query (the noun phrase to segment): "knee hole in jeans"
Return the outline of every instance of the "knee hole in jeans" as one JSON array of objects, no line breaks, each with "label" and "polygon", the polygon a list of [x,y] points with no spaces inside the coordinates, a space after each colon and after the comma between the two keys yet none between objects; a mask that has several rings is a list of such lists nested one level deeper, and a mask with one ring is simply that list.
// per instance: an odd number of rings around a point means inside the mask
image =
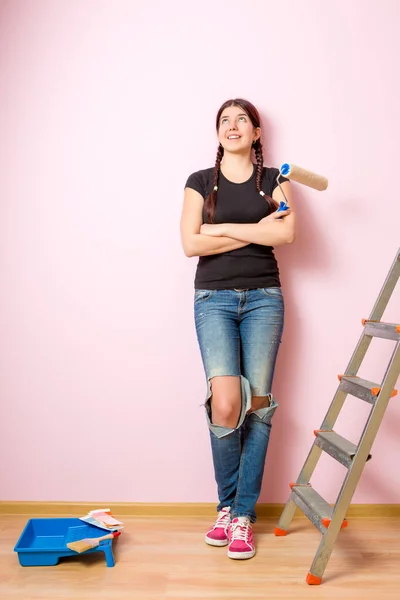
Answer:
[{"label": "knee hole in jeans", "polygon": [[213,377],[210,381],[211,396],[208,400],[209,406],[210,419],[213,424],[220,425],[226,427],[236,427],[240,416],[241,408],[241,401],[240,378],[232,376]]}]

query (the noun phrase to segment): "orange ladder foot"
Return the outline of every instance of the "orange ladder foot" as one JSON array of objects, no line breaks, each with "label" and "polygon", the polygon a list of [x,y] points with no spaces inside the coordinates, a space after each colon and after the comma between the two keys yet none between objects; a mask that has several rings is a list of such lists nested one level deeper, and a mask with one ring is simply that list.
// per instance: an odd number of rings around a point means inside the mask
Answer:
[{"label": "orange ladder foot", "polygon": [[307,584],[312,585],[319,585],[321,584],[322,578],[318,577],[315,576],[310,573],[308,573],[306,579]]},{"label": "orange ladder foot", "polygon": [[287,535],[287,531],[279,528],[280,527],[276,527],[274,532],[275,536],[285,536]]},{"label": "orange ladder foot", "polygon": [[[328,528],[331,522],[331,519],[325,518],[321,520],[322,524],[327,528]],[[348,525],[348,520],[346,519],[344,519],[342,523],[341,528],[342,529],[346,528]]]}]

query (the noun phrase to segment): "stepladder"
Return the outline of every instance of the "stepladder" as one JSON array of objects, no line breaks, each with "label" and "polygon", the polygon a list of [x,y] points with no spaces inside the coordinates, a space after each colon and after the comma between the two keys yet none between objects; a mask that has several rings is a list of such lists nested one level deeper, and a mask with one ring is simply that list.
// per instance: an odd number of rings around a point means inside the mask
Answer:
[{"label": "stepladder", "polygon": [[[349,363],[343,374],[339,376],[339,384],[320,428],[314,431],[315,438],[313,444],[296,481],[290,484],[291,492],[274,532],[276,536],[286,536],[297,507],[321,533],[322,537],[306,579],[307,584],[314,585],[320,584],[337,538],[341,530],[347,526],[346,515],[358,483],[367,461],[371,458],[371,450],[391,398],[398,394],[395,388],[400,372],[400,313],[396,323],[386,323],[381,320],[400,277],[400,250],[399,248],[368,319],[362,319],[363,330]],[[323,451],[347,468],[347,471],[334,505],[326,501],[311,485],[310,481]],[[348,395],[364,400],[370,407],[370,411],[358,443],[354,444],[335,431],[334,427]],[[357,375],[373,338],[382,338],[395,345],[381,383],[371,382]]]}]

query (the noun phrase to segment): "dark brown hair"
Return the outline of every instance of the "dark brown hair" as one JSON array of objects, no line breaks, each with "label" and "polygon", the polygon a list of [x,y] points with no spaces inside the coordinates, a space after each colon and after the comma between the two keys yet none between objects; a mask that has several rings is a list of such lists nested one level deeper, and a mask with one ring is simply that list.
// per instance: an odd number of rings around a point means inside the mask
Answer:
[{"label": "dark brown hair", "polygon": [[[215,214],[215,210],[217,199],[217,191],[213,189],[218,186],[220,166],[224,153],[224,148],[220,143],[217,152],[212,185],[212,191],[206,199],[204,206],[206,217],[208,223],[213,223]],[[254,105],[248,101],[243,99],[232,99],[225,102],[220,108],[217,114],[216,121],[216,129],[218,134],[220,123],[220,119],[222,114],[225,109],[232,106],[236,106],[242,109],[249,117],[254,127],[257,128],[261,127],[261,120],[258,112]],[[263,171],[263,156],[261,139],[257,139],[253,145],[257,164],[256,169],[256,188],[259,193],[261,189]],[[266,195],[265,198],[271,208],[272,212],[277,209],[278,203]]]}]

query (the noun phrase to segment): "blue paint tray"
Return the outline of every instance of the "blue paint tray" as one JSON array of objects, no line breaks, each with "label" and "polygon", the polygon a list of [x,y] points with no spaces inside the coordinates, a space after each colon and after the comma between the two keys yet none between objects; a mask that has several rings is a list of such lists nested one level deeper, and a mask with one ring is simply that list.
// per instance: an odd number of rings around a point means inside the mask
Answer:
[{"label": "blue paint tray", "polygon": [[19,561],[22,566],[52,566],[58,564],[60,558],[72,556],[83,556],[97,552],[104,552],[107,568],[115,565],[112,547],[112,539],[104,540],[96,547],[81,554],[76,553],[67,547],[67,543],[80,540],[84,538],[96,538],[106,534],[107,532],[93,525],[84,522],[77,518],[35,518],[28,521],[14,549],[18,554]]}]

